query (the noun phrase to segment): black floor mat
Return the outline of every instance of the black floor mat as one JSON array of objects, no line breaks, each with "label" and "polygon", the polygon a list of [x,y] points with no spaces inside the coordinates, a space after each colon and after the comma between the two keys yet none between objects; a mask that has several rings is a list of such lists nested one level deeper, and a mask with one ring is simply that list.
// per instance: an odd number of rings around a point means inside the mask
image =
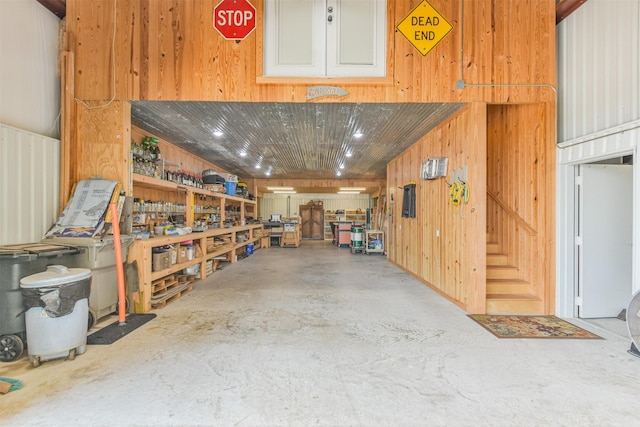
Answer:
[{"label": "black floor mat", "polygon": [[126,316],[125,323],[122,325],[117,321],[87,336],[87,344],[92,345],[106,345],[111,344],[156,317],[156,314],[150,313],[146,313],[144,314],[130,314]]}]

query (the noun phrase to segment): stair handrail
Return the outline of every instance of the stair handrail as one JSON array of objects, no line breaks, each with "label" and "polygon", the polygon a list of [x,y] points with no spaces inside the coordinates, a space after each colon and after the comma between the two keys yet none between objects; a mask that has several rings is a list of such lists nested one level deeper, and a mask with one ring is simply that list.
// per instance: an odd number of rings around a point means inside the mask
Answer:
[{"label": "stair handrail", "polygon": [[520,215],[508,206],[494,193],[491,190],[487,189],[487,194],[511,217],[531,236],[537,235],[537,231],[532,228]]}]

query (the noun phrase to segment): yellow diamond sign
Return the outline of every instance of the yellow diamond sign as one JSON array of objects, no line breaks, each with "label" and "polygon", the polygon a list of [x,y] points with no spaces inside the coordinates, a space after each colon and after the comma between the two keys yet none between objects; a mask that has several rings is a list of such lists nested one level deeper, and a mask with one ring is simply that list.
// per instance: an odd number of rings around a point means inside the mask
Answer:
[{"label": "yellow diamond sign", "polygon": [[431,4],[424,0],[413,9],[396,27],[407,39],[423,56],[430,52],[453,28],[453,27]]}]

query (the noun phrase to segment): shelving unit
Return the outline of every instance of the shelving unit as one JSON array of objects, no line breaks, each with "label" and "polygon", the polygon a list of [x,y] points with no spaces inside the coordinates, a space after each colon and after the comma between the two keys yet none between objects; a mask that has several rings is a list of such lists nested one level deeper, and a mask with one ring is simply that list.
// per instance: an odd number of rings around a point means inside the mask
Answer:
[{"label": "shelving unit", "polygon": [[[154,308],[160,308],[179,297],[190,289],[190,284],[183,283],[181,273],[187,268],[198,265],[200,279],[205,279],[207,275],[214,271],[213,264],[221,259],[233,263],[237,262],[237,255],[245,251],[245,246],[251,243],[258,247],[264,246],[265,237],[262,232],[262,224],[239,225],[225,228],[225,221],[228,207],[233,206],[237,212],[234,223],[243,224],[247,215],[255,216],[257,202],[239,197],[188,186],[144,175],[133,173],[132,178],[134,196],[140,190],[151,194],[159,200],[171,200],[176,206],[180,206],[180,211],[164,212],[185,215],[185,224],[191,228],[197,216],[214,213],[219,221],[219,227],[180,236],[158,236],[145,240],[136,240],[129,249],[128,263],[136,262],[138,266],[138,291],[134,293],[134,308],[137,313],[147,312]],[[153,248],[172,245],[177,246],[186,241],[191,241],[198,247],[197,254],[192,259],[173,264],[158,271],[152,270]],[[165,283],[171,283],[167,295],[160,293]],[[223,245],[210,244],[216,237],[225,241]],[[196,206],[202,206],[204,202],[210,209],[204,210]],[[181,285],[174,285],[175,280]]]},{"label": "shelving unit", "polygon": [[338,210],[343,213],[336,213],[336,211],[329,210],[325,210],[324,217],[324,226],[325,240],[333,240],[335,245],[338,237],[332,229],[332,224],[340,222],[348,222],[352,224],[362,225],[366,225],[366,212],[359,209],[355,209],[351,210]]},{"label": "shelving unit", "polygon": [[[136,189],[144,188],[172,193],[174,198],[176,194],[183,194],[179,198],[184,201],[185,207],[185,222],[187,226],[192,226],[196,213],[196,195],[212,197],[210,205],[218,205],[213,209],[219,212],[219,225],[223,228],[226,214],[226,207],[231,206],[238,207],[239,211],[237,221],[240,225],[245,220],[246,216],[253,216],[255,219],[256,207],[256,202],[240,197],[214,192],[204,189],[186,186],[172,182],[134,173],[133,176],[133,187],[135,196]],[[199,215],[210,212],[198,212]]]},{"label": "shelving unit", "polygon": [[365,225],[366,223],[366,212],[362,210],[358,209],[354,210],[345,210],[345,221],[350,222],[357,225]]},{"label": "shelving unit", "polygon": [[[154,295],[154,284],[191,266],[199,265],[200,279],[205,279],[207,275],[207,262],[223,257],[227,262],[236,263],[238,253],[243,251],[245,246],[250,243],[260,245],[264,238],[262,232],[263,224],[256,224],[222,229],[212,229],[180,236],[169,236],[157,237],[146,240],[137,240],[130,246],[128,254],[128,263],[136,262],[138,266],[138,291],[133,295],[135,313],[149,312],[152,308],[152,298],[157,295],[157,289]],[[190,260],[174,264],[167,268],[157,271],[152,271],[152,254],[153,248],[179,244],[186,241],[193,241],[193,245],[198,245],[200,255]],[[207,245],[207,239],[213,237],[221,237],[227,240],[225,244],[217,246]],[[237,241],[237,233],[248,233],[248,238],[241,242]]]},{"label": "shelving unit", "polygon": [[341,217],[342,215],[336,214],[335,211],[325,210],[324,217],[324,232],[325,240],[335,240],[334,230],[332,224],[342,220]]}]

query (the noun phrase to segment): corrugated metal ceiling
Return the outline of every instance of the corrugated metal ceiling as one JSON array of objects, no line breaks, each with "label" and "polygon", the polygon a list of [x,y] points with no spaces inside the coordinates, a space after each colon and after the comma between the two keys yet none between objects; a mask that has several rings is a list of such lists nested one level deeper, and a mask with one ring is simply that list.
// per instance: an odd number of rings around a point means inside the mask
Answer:
[{"label": "corrugated metal ceiling", "polygon": [[[132,124],[244,178],[297,179],[386,179],[386,164],[462,106],[458,103],[434,103],[430,104],[406,103],[398,104],[346,103],[231,103],[171,101],[132,101]],[[353,136],[358,132],[363,134],[360,138]],[[216,131],[222,132],[222,136],[215,136]]]}]

